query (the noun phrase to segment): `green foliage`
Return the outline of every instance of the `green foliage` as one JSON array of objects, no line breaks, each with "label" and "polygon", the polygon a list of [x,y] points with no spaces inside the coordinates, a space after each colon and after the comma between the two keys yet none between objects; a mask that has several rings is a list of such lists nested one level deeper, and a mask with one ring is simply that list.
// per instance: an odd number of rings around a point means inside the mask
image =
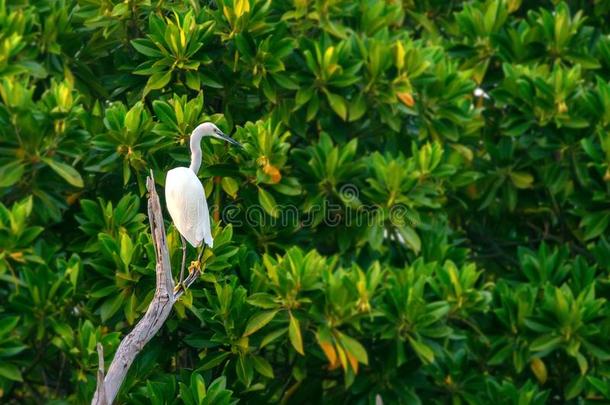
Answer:
[{"label": "green foliage", "polygon": [[[318,0],[314,1],[226,0],[203,2],[176,0],[58,0],[25,2],[0,0],[0,403],[89,402],[96,385],[97,343],[103,344],[107,365],[120,342],[146,310],[155,289],[154,249],[146,216],[145,178],[152,169],[161,193],[167,169],[189,165],[189,135],[200,122],[212,121],[244,145],[242,150],[208,139],[202,142],[203,164],[199,174],[209,202],[215,244],[203,256],[203,275],[175,306],[175,313],[136,359],[118,396],[118,403],[157,404],[309,403],[486,404],[600,403],[610,401],[610,314],[607,301],[610,254],[610,7],[607,2],[494,0],[442,1]],[[175,273],[181,257],[180,237],[168,220],[168,244]]]}]

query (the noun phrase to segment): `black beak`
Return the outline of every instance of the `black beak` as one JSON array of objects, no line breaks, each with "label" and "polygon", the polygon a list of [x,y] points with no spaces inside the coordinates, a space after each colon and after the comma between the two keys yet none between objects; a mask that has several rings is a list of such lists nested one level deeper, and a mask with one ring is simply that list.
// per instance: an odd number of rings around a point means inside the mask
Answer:
[{"label": "black beak", "polygon": [[229,136],[225,134],[221,131],[219,130],[215,130],[216,135],[217,135],[222,139],[233,145],[243,148],[243,145],[234,139]]}]

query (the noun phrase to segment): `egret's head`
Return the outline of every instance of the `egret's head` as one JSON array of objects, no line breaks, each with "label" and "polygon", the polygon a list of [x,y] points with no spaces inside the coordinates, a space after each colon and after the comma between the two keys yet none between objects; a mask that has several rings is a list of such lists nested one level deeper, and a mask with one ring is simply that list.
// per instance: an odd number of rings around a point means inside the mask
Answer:
[{"label": "egret's head", "polygon": [[209,122],[205,122],[197,126],[193,132],[192,137],[202,138],[207,136],[212,137],[223,140],[231,144],[242,147],[240,143],[235,140],[222,132],[214,123]]}]

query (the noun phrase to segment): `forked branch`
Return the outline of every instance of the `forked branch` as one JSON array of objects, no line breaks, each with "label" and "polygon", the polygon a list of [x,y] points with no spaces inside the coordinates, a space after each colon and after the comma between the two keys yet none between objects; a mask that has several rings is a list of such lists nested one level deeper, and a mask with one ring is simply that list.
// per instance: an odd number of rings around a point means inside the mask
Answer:
[{"label": "forked branch", "polygon": [[[156,290],[153,298],[145,314],[132,330],[121,342],[111,363],[105,378],[103,376],[103,364],[98,371],[98,384],[92,401],[92,405],[101,405],[112,404],[131,365],[138,354],[160,329],[168,317],[175,302],[185,292],[182,288],[174,293],[174,287],[161,207],[154,183],[153,175],[151,170],[151,175],[147,179],[147,188],[149,193],[148,204],[148,213],[152,238],[156,255]],[[188,279],[189,283],[184,285],[187,289],[197,278],[200,270],[196,270]]]}]

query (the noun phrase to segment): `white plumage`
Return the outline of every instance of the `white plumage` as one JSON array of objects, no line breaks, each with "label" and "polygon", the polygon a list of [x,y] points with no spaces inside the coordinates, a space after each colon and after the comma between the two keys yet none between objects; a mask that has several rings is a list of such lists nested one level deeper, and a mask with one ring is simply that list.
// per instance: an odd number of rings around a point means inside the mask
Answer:
[{"label": "white plumage", "polygon": [[[240,143],[226,135],[213,123],[207,122],[196,127],[190,136],[191,163],[189,168],[179,167],[168,171],[165,184],[166,205],[173,222],[181,235],[182,251],[182,258],[179,282],[176,289],[187,288],[183,284],[186,255],[187,241],[195,248],[199,247],[203,242],[212,249],[213,245],[208,207],[203,186],[197,176],[202,160],[201,141],[203,137],[213,137],[241,147]],[[200,260],[205,249],[205,245],[199,252],[195,266],[201,266]],[[192,275],[191,268],[189,267],[189,281]]]},{"label": "white plumage", "polygon": [[203,186],[197,176],[191,169],[184,167],[179,167],[171,170],[167,173],[165,187],[166,205],[173,222],[180,234],[194,247],[199,247],[203,241],[208,246],[212,249],[213,245],[208,207]]}]

